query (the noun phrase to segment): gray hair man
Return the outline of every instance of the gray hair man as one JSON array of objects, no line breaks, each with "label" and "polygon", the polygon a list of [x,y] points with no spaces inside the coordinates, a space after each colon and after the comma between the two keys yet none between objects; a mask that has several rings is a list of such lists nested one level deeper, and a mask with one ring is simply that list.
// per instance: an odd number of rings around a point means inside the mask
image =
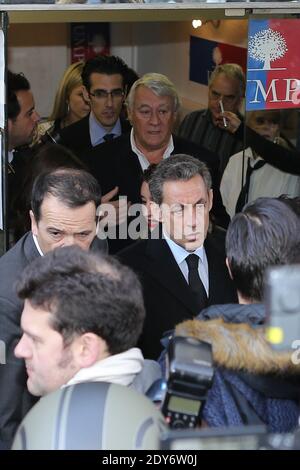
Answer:
[{"label": "gray hair man", "polygon": [[140,342],[145,357],[157,358],[161,349],[160,340],[164,332],[173,328],[179,319],[192,318],[208,305],[237,301],[236,294],[226,268],[225,259],[225,231],[214,231],[208,233],[209,215],[213,202],[213,191],[211,187],[211,175],[206,165],[195,158],[184,154],[179,154],[162,161],[155,169],[150,177],[149,184],[155,219],[160,221],[162,229],[162,236],[155,239],[142,240],[120,253],[120,259],[139,273],[143,287],[146,310],[146,318],[143,332]]},{"label": "gray hair man", "polygon": [[245,76],[241,67],[236,64],[224,64],[216,67],[210,77],[208,88],[208,105],[206,109],[195,111],[187,115],[182,122],[178,130],[178,135],[183,138],[187,139],[219,155],[219,170],[222,175],[230,156],[238,152],[243,148],[243,144],[239,137],[231,133],[234,129],[230,129],[230,123],[222,118],[222,106],[225,111],[229,111],[238,115],[242,119],[239,111],[245,91]]}]

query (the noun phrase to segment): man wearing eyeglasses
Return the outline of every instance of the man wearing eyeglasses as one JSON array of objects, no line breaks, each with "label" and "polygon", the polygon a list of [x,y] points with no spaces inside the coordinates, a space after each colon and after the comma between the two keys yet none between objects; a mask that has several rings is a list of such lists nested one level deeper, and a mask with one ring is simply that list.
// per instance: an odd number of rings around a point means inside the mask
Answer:
[{"label": "man wearing eyeglasses", "polygon": [[186,116],[179,127],[177,134],[181,137],[189,140],[219,155],[219,168],[221,177],[231,155],[235,154],[243,149],[243,144],[239,137],[231,133],[230,123],[221,116],[222,111],[229,111],[235,113],[242,119],[239,110],[245,90],[245,76],[240,66],[236,64],[223,64],[215,68],[210,77],[208,89],[208,108],[192,112]]},{"label": "man wearing eyeglasses", "polygon": [[91,110],[90,114],[86,117],[61,131],[61,143],[68,147],[89,167],[88,152],[95,146],[111,140],[130,130],[130,123],[120,117],[126,93],[126,79],[128,68],[124,61],[118,57],[114,56],[98,56],[87,61],[83,69],[82,76],[84,98],[90,104]]}]

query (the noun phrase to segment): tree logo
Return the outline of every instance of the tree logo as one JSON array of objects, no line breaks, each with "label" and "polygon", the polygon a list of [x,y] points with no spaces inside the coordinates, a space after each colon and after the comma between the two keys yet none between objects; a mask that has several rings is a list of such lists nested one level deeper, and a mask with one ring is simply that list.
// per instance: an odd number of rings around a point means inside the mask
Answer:
[{"label": "tree logo", "polygon": [[271,68],[271,63],[277,59],[284,57],[284,56],[288,50],[285,39],[280,32],[268,28],[258,32],[252,36],[250,36],[248,50],[249,57],[250,57],[260,62],[263,62],[263,67],[260,69],[247,69],[252,71],[257,70],[286,70],[286,68]]}]

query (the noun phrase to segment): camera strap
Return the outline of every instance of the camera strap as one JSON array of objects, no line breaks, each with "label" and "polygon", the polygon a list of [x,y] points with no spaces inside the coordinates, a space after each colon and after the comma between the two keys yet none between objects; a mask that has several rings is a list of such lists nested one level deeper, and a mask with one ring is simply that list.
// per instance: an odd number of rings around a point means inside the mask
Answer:
[{"label": "camera strap", "polygon": [[257,424],[263,425],[263,422],[255,411],[252,406],[244,396],[244,395],[237,390],[238,389],[226,379],[224,378],[227,386],[231,394],[233,400],[244,425],[259,425]]}]

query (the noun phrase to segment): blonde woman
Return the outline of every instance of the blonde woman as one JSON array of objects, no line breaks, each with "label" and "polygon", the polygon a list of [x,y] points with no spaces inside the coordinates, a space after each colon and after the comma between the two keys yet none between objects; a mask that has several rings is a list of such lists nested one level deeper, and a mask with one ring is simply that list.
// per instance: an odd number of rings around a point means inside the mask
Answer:
[{"label": "blonde woman", "polygon": [[53,108],[48,120],[40,123],[38,127],[38,136],[37,141],[40,141],[41,137],[47,132],[54,136],[59,130],[72,124],[85,117],[90,112],[90,106],[84,99],[83,95],[81,74],[85,62],[80,61],[72,64],[67,68],[63,76],[57,91]]}]

